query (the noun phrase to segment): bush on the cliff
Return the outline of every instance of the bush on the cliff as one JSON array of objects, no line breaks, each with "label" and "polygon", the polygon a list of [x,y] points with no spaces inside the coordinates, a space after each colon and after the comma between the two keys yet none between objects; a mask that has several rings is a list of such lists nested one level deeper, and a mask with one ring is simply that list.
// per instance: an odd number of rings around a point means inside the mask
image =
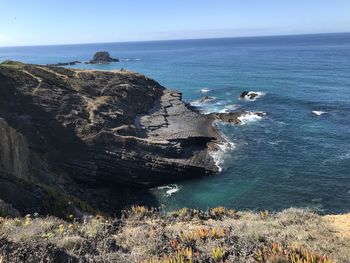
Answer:
[{"label": "bush on the cliff", "polygon": [[[17,262],[19,258],[28,262],[40,262],[47,256],[53,257],[53,252],[69,257],[72,262],[88,258],[94,262],[136,262],[159,263],[204,262],[250,262],[329,263],[334,259],[338,262],[345,262],[350,256],[350,231],[343,238],[328,220],[321,216],[302,210],[291,209],[275,214],[266,214],[262,217],[260,213],[240,212],[229,213],[223,208],[205,211],[186,209],[175,212],[177,216],[161,213],[159,210],[136,206],[125,212],[121,219],[113,219],[101,217],[88,217],[83,221],[74,220],[70,222],[52,217],[43,218],[32,216],[28,216],[24,218],[6,219],[0,219],[0,256],[3,256],[5,262]],[[41,252],[28,254],[23,258],[23,248]],[[225,215],[219,219],[212,219],[217,213]]]}]

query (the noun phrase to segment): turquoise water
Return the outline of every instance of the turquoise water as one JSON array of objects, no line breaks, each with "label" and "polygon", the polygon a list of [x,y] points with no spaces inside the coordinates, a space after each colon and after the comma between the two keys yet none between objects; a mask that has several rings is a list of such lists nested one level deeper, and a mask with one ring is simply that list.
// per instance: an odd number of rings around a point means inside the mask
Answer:
[{"label": "turquoise water", "polygon": [[[290,207],[308,207],[324,212],[350,212],[350,34],[325,34],[320,35],[223,39],[99,44],[56,46],[0,48],[0,60],[11,59],[40,64],[63,62],[77,60],[88,61],[96,51],[107,50],[115,57],[120,58],[122,62],[105,65],[90,65],[80,64],[75,67],[99,69],[118,69],[122,67],[143,73],[158,80],[162,85],[183,91],[185,101],[193,102],[206,95],[216,97],[212,103],[201,106],[204,111],[241,110],[263,111],[268,114],[261,119],[248,121],[243,125],[234,126],[220,123],[219,127],[232,143],[236,146],[222,154],[222,171],[217,175],[152,190],[160,202],[167,210],[185,206],[201,208],[223,205],[237,209],[270,210],[279,210]],[[266,94],[254,101],[237,100],[237,96],[244,90],[262,92]],[[324,111],[319,116],[312,111]],[[206,93],[201,92],[204,88],[210,91]]]}]

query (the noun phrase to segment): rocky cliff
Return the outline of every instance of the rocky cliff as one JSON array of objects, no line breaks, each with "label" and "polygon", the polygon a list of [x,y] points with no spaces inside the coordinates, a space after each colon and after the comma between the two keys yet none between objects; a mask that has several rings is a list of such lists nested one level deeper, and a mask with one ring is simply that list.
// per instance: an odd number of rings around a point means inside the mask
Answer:
[{"label": "rocky cliff", "polygon": [[0,172],[3,178],[47,185],[64,192],[76,183],[82,183],[91,187],[118,186],[122,185],[148,187],[204,175],[217,172],[217,167],[207,150],[222,140],[220,136],[212,126],[212,118],[202,115],[181,101],[181,93],[164,88],[159,83],[140,74],[126,71],[91,71],[23,64],[18,62],[8,61],[0,64]]}]

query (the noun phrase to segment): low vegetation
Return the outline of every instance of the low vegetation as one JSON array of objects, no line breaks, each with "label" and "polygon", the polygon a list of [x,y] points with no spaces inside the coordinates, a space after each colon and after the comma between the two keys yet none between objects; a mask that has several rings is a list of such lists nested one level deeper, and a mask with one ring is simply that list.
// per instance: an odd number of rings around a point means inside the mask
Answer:
[{"label": "low vegetation", "polygon": [[5,66],[17,68],[23,67],[26,64],[16,61],[6,60],[2,62],[1,61],[0,66]]},{"label": "low vegetation", "polygon": [[[316,263],[349,262],[350,254],[350,230],[337,225],[336,215],[330,218],[299,209],[290,209],[277,213],[270,213],[266,211],[256,213],[250,212],[239,212],[221,207],[211,209],[203,211],[186,208],[166,214],[156,209],[151,209],[141,206],[133,206],[118,219],[113,219],[102,216],[85,216],[83,220],[72,219],[64,220],[53,217],[47,217],[43,218],[36,215],[28,215],[23,218],[0,218],[0,262],[121,262],[166,263],[216,262],[237,263],[241,262],[278,263]],[[342,220],[350,220],[350,215],[341,215]]]}]

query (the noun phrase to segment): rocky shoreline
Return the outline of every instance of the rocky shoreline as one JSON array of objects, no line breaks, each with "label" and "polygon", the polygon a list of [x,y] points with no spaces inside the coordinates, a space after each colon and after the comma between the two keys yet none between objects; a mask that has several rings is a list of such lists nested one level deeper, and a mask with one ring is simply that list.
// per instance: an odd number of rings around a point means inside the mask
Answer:
[{"label": "rocky shoreline", "polygon": [[0,262],[86,262],[162,262],[168,260],[179,260],[183,262],[276,262],[292,262],[296,258],[303,260],[311,257],[320,262],[346,262],[349,257],[349,214],[321,216],[305,210],[291,209],[271,214],[267,211],[255,212],[240,212],[222,207],[211,208],[206,211],[185,208],[169,213],[162,211],[156,203],[139,206],[142,200],[149,199],[147,188],[181,180],[213,174],[219,170],[211,153],[218,150],[218,145],[228,143],[212,123],[219,121],[242,125],[247,117],[263,117],[267,113],[250,111],[203,114],[197,109],[182,101],[182,94],[164,87],[143,75],[128,71],[100,71],[69,69],[53,66],[30,65],[7,60],[0,65]]},{"label": "rocky shoreline", "polygon": [[[21,191],[24,195],[14,199],[10,191],[1,191],[0,198],[16,207],[26,198],[32,200],[33,205],[20,209],[22,213],[33,212],[51,212],[39,208],[44,195],[43,186],[75,196],[91,205],[93,197],[80,189],[86,187],[93,191],[106,193],[105,189],[136,188],[146,188],[216,173],[219,169],[210,153],[218,148],[217,145],[226,141],[211,124],[217,119],[238,124],[239,113],[232,113],[216,115],[204,115],[189,105],[183,102],[181,93],[164,88],[159,83],[140,74],[128,71],[98,71],[71,69],[58,67],[33,65],[10,61],[0,63],[0,135],[1,139],[0,157],[0,178],[13,188],[12,192]],[[18,180],[32,186],[24,191]],[[111,204],[111,210],[116,208]]]}]

